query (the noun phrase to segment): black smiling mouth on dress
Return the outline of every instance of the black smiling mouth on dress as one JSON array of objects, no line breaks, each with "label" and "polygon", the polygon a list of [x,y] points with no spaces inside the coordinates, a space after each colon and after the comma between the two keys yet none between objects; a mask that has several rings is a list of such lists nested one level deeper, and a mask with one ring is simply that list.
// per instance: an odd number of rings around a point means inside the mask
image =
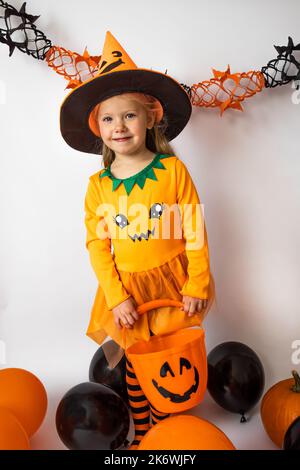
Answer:
[{"label": "black smiling mouth on dress", "polygon": [[163,387],[158,385],[157,380],[156,382],[153,378],[152,382],[154,386],[161,395],[165,398],[169,399],[171,402],[176,403],[182,403],[189,400],[192,393],[194,393],[197,391],[199,384],[199,375],[198,371],[194,366],[194,373],[195,379],[194,383],[185,393],[181,395],[179,394],[175,394],[169,391]]},{"label": "black smiling mouth on dress", "polygon": [[148,240],[150,236],[150,235],[154,235],[155,227],[154,227],[152,231],[148,229],[148,231],[139,235],[135,234],[134,236],[129,235],[130,238],[135,242],[137,240],[141,241],[143,239]]}]

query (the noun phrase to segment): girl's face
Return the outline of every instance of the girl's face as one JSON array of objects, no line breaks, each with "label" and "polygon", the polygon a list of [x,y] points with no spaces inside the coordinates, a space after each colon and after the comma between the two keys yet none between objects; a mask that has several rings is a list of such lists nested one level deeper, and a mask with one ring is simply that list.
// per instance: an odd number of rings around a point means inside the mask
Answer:
[{"label": "girl's face", "polygon": [[145,143],[147,128],[152,128],[154,123],[155,117],[153,113],[148,112],[140,102],[132,98],[129,93],[115,96],[108,99],[102,102],[99,108],[98,117],[98,121],[102,140],[110,149],[114,151],[116,156],[127,155],[131,155],[145,152],[146,148]]}]

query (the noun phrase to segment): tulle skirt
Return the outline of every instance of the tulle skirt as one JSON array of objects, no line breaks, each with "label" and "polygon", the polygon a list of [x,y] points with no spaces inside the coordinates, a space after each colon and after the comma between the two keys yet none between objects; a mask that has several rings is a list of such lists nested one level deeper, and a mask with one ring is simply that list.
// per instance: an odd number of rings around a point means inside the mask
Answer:
[{"label": "tulle skirt", "polygon": [[[150,329],[155,335],[159,334],[170,333],[179,329],[195,326],[202,326],[202,322],[211,307],[215,297],[215,286],[212,274],[210,280],[208,302],[206,308],[190,317],[178,307],[162,307],[149,311],[141,316],[135,323],[132,329],[118,329],[115,323],[112,311],[108,310],[103,290],[99,284],[92,309],[90,322],[86,334],[92,339],[101,345],[107,336],[113,339],[121,348],[125,349],[140,340],[148,341],[150,337]],[[122,282],[126,290],[135,300],[138,306],[148,301],[165,298],[182,301],[182,296],[180,292],[187,278],[188,259],[185,250],[165,263],[150,270],[138,272],[118,271]]]}]

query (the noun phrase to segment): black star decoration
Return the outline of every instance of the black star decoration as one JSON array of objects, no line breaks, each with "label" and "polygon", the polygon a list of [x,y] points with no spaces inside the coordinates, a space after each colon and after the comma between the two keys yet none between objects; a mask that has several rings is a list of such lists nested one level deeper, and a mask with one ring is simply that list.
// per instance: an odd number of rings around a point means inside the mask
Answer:
[{"label": "black star decoration", "polygon": [[286,46],[274,46],[279,55],[283,55],[284,54],[285,56],[292,55],[292,52],[298,50],[300,50],[300,42],[299,44],[295,46],[291,37],[288,37],[288,45]]},{"label": "black star decoration", "polygon": [[[279,54],[278,58],[282,57],[286,59],[290,64],[294,64],[298,72],[293,75],[288,75],[286,72],[282,71],[282,76],[283,80],[296,80],[296,81],[300,80],[300,63],[295,57],[293,54],[294,51],[300,51],[300,43],[296,45],[294,45],[292,37],[288,37],[288,42],[287,46],[277,46],[273,45]],[[299,85],[296,86],[297,90],[299,89]]]},{"label": "black star decoration", "polygon": [[[9,5],[5,10],[5,14],[4,18],[7,30],[7,32],[5,35],[0,29],[0,42],[9,45],[9,56],[11,56],[14,51],[15,47],[16,47],[14,43],[11,39],[11,36],[15,31],[24,29],[24,25],[29,24],[33,25],[33,24],[41,15],[36,16],[26,13],[26,2],[24,2],[18,12],[13,6]],[[11,16],[16,16],[21,18],[22,22],[15,28],[10,29],[9,24],[9,20]]]}]

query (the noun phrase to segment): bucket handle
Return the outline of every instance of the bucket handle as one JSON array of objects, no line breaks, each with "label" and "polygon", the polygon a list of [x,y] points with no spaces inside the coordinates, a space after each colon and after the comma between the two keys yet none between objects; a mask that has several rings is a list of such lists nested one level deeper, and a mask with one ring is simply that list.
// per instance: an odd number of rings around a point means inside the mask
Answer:
[{"label": "bucket handle", "polygon": [[138,306],[136,310],[139,315],[141,315],[149,311],[150,310],[157,308],[169,306],[178,307],[183,307],[184,304],[180,301],[174,300],[167,298],[165,299],[157,299],[150,301],[147,302],[139,306]]},{"label": "bucket handle", "polygon": [[[156,299],[142,304],[136,308],[137,314],[142,315],[148,311],[157,308],[169,306],[178,307],[183,307],[184,304],[180,301],[167,298],[165,299]],[[122,331],[122,339],[125,346],[124,347],[125,351],[127,349],[126,344],[126,330],[125,326],[123,326]]]}]

